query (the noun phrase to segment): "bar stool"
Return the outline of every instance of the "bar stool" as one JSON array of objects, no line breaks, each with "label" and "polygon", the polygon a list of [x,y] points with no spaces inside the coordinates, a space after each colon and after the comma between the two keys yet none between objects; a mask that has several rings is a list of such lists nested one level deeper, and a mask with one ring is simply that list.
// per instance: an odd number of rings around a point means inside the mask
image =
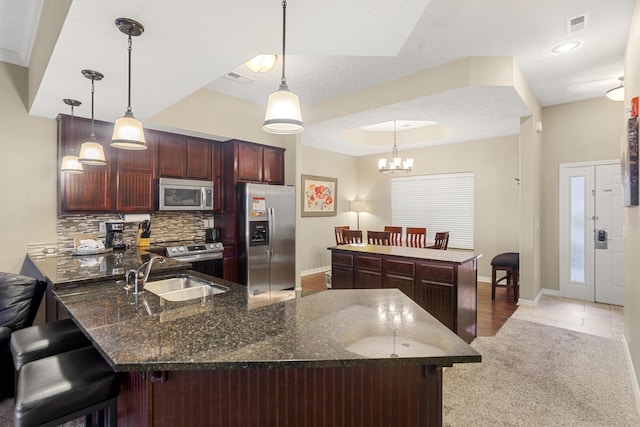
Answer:
[{"label": "bar stool", "polygon": [[94,347],[86,347],[47,357],[25,364],[22,368],[16,394],[14,413],[14,423],[15,427],[38,426],[55,426],[83,416],[87,417],[86,425],[91,425],[91,414],[98,411],[98,421],[100,425],[116,426],[117,420],[117,399],[119,392],[119,377]]},{"label": "bar stool", "polygon": [[71,318],[65,319],[26,328],[16,331],[12,334],[10,341],[10,347],[15,369],[15,383],[17,387],[21,368],[27,363],[53,355],[84,347],[91,346],[91,343],[84,333],[79,329]]},{"label": "bar stool", "polygon": [[[514,293],[514,301],[517,302],[519,298],[519,253],[513,252],[508,252],[497,255],[491,260],[492,270],[492,300],[495,300],[496,287],[505,287],[512,286]],[[498,271],[505,271],[505,276],[497,280],[496,279]],[[500,286],[499,282],[506,279],[506,284]]]}]

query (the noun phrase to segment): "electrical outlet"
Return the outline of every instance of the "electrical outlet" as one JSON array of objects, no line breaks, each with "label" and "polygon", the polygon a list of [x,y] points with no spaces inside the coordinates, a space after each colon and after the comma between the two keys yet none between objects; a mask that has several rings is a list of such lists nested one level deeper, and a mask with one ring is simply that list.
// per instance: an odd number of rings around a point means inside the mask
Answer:
[{"label": "electrical outlet", "polygon": [[204,219],[206,220],[202,220],[203,228],[207,228],[208,226],[208,220]]},{"label": "electrical outlet", "polygon": [[98,237],[106,237],[106,226],[105,222],[100,222],[99,225]]}]

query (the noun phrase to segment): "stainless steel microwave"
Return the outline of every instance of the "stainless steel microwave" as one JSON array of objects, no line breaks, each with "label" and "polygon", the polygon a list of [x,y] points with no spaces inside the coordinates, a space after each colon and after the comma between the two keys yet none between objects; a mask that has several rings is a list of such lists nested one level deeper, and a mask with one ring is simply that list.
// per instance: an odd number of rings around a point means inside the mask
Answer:
[{"label": "stainless steel microwave", "polygon": [[159,178],[158,183],[158,209],[161,211],[186,211],[209,210],[213,209],[213,181],[205,181],[181,179]]}]

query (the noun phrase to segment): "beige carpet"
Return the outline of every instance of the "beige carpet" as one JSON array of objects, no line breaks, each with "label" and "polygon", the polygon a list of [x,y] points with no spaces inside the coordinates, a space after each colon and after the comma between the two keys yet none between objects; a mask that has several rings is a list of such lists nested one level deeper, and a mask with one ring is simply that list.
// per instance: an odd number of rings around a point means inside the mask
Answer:
[{"label": "beige carpet", "polygon": [[444,371],[443,416],[445,426],[586,426],[640,426],[640,417],[635,406],[629,371],[621,342],[614,340],[510,318],[495,337],[479,337],[471,345],[483,356],[482,364],[459,364]]}]

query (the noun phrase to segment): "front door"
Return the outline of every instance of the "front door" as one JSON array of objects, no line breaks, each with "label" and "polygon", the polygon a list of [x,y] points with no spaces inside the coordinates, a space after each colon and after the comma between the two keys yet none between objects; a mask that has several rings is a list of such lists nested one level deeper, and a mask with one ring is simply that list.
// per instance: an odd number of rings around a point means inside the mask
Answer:
[{"label": "front door", "polygon": [[560,294],[565,297],[619,305],[623,305],[623,286],[624,256],[621,175],[620,164],[616,162],[602,162],[593,164],[560,165],[560,212],[559,235],[560,257]]}]

